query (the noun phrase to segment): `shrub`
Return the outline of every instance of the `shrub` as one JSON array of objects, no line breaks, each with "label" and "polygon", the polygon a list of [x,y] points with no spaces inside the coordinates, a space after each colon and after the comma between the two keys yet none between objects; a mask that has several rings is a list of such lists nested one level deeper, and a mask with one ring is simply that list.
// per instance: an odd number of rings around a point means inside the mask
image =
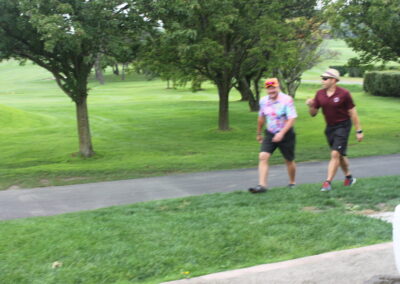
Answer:
[{"label": "shrub", "polygon": [[378,96],[387,96],[400,97],[400,71],[373,71],[365,73],[364,78],[364,82],[363,86],[365,91],[373,95]]},{"label": "shrub", "polygon": [[341,76],[348,74],[349,77],[363,77],[366,71],[378,70],[382,70],[382,68],[373,66],[373,65],[354,66],[350,65],[339,65],[337,66],[330,66],[330,68],[333,68],[339,71]]},{"label": "shrub", "polygon": [[366,71],[381,71],[383,70],[382,67],[378,67],[371,65],[364,65],[362,66],[348,66],[348,69],[349,77],[363,77]]},{"label": "shrub", "polygon": [[347,66],[342,65],[339,65],[335,66],[329,66],[329,68],[332,68],[338,70],[340,74],[340,76],[343,76],[347,74],[348,72]]},{"label": "shrub", "polygon": [[391,66],[387,67],[387,70],[391,70],[400,71],[400,66]]}]

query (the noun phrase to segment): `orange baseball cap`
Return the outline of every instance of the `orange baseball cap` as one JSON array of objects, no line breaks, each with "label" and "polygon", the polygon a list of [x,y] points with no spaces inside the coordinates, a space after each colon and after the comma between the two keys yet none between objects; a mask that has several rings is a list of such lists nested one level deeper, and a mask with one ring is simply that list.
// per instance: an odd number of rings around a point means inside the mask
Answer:
[{"label": "orange baseball cap", "polygon": [[279,87],[279,82],[277,78],[268,78],[267,80],[266,78],[265,84],[265,88],[274,87]]}]

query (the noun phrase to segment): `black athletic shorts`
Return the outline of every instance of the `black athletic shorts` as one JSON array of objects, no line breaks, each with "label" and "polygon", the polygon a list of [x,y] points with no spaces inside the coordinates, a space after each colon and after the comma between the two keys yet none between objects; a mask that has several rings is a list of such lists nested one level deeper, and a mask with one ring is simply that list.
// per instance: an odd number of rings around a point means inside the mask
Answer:
[{"label": "black athletic shorts", "polygon": [[261,147],[260,152],[266,152],[271,154],[271,156],[278,147],[283,156],[287,161],[293,161],[295,158],[295,150],[296,136],[294,131],[292,127],[285,135],[281,142],[276,143],[272,141],[273,138],[275,134],[272,133],[266,130],[264,138]]},{"label": "black athletic shorts", "polygon": [[347,146],[350,132],[352,125],[351,120],[346,120],[335,125],[326,127],[325,134],[327,138],[328,143],[331,149],[331,150],[335,150],[339,152],[342,156],[346,156],[347,154]]}]

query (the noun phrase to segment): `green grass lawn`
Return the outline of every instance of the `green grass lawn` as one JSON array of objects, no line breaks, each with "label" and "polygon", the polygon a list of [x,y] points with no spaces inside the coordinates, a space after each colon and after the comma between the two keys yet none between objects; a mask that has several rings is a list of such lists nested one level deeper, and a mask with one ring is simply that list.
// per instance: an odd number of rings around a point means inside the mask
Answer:
[{"label": "green grass lawn", "polygon": [[[233,90],[230,99],[230,116],[232,131],[226,132],[217,131],[218,98],[216,88],[210,84],[205,84],[205,90],[197,93],[192,93],[188,89],[166,90],[166,83],[159,80],[149,81],[137,75],[130,75],[124,83],[114,76],[106,75],[107,85],[101,86],[93,80],[90,84],[89,109],[94,148],[97,153],[95,157],[86,160],[76,156],[78,145],[74,104],[56,85],[49,73],[30,64],[21,67],[16,62],[3,62],[0,66],[0,189],[56,185],[106,180],[112,180],[186,172],[256,167],[259,147],[255,139],[257,113],[249,113],[247,103],[239,102],[239,95]],[[359,144],[351,137],[349,151],[351,157],[396,153],[400,152],[400,119],[398,115],[400,108],[400,100],[395,98],[372,97],[363,93],[360,86],[350,86],[356,102],[365,134],[365,142]],[[298,136],[297,161],[328,159],[329,153],[323,133],[324,123],[322,116],[315,118],[309,117],[304,100],[314,95],[319,85],[303,84],[296,99],[296,104],[299,114],[296,129]],[[282,162],[282,157],[278,154],[271,159],[274,164]]]},{"label": "green grass lawn", "polygon": [[[319,185],[302,185],[294,189],[276,188],[265,194],[253,195],[243,191],[225,194],[215,194],[169,200],[151,202],[55,216],[5,221],[0,223],[0,267],[1,283],[27,283],[32,284],[65,283],[106,284],[119,283],[157,283],[186,277],[185,272],[191,277],[215,272],[313,255],[330,251],[375,244],[391,240],[391,224],[364,216],[359,213],[374,210],[390,210],[400,202],[400,176],[359,180],[352,188],[346,188],[335,182],[335,190],[328,193],[319,193]],[[62,267],[51,269],[54,261],[62,262]]]}]

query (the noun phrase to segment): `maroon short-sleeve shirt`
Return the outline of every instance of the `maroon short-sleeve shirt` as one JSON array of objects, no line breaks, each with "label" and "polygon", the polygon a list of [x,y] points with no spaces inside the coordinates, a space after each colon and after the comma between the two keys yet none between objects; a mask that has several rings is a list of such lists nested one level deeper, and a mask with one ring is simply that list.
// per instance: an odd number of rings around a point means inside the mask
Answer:
[{"label": "maroon short-sleeve shirt", "polygon": [[355,107],[353,100],[349,91],[345,89],[340,87],[336,87],[335,93],[329,98],[325,89],[319,90],[316,94],[314,101],[314,107],[318,109],[321,107],[327,124],[332,125],[348,120],[350,117],[349,110]]}]

